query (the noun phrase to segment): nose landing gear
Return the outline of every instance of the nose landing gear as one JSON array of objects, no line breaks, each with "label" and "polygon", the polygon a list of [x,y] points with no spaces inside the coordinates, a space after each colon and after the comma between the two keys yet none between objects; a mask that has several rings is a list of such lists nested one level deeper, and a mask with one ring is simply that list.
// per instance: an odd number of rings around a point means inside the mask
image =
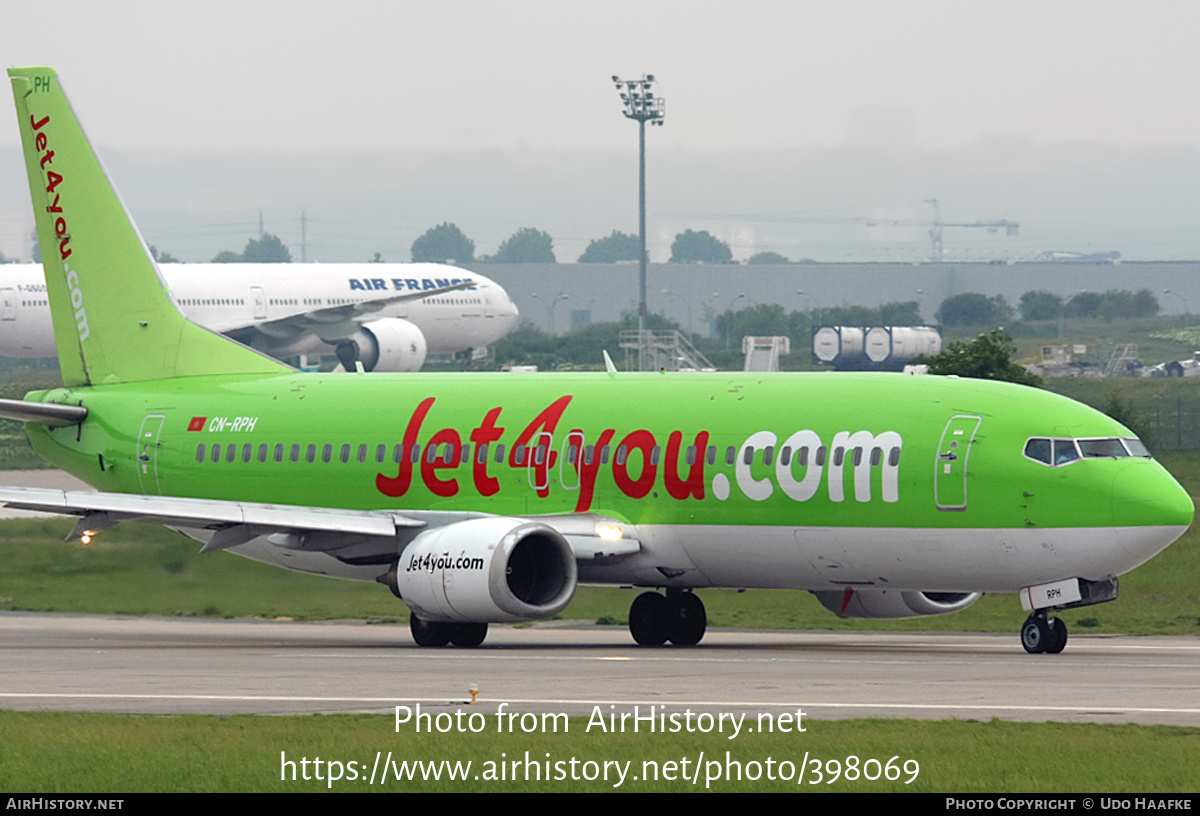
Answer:
[{"label": "nose landing gear", "polygon": [[1064,650],[1068,637],[1066,624],[1060,618],[1048,617],[1046,610],[1038,610],[1031,614],[1022,625],[1020,636],[1025,651],[1031,654],[1043,653],[1058,654]]}]

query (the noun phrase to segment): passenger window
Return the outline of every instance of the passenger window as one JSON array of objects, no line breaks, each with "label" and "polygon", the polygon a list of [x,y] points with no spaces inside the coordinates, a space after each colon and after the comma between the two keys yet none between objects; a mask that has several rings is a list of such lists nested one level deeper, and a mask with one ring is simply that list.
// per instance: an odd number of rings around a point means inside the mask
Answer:
[{"label": "passenger window", "polygon": [[243,463],[249,463],[252,459],[253,446],[249,442],[243,445],[242,457]]},{"label": "passenger window", "polygon": [[870,463],[872,467],[878,467],[882,461],[882,449],[878,448],[873,448],[871,452]]},{"label": "passenger window", "polygon": [[764,464],[769,466],[773,463],[774,457],[774,446],[767,446],[764,450]]},{"label": "passenger window", "polygon": [[833,464],[836,466],[841,466],[844,461],[844,449],[840,446],[834,449],[834,453]]},{"label": "passenger window", "polygon": [[237,444],[229,444],[227,447],[227,451],[226,460],[228,463],[232,463],[236,460],[237,452]]},{"label": "passenger window", "polygon": [[368,447],[365,443],[360,445],[358,451],[358,463],[365,463],[367,460],[368,451]]},{"label": "passenger window", "polygon": [[343,444],[341,448],[340,455],[340,459],[342,463],[348,463],[350,456],[350,444]]},{"label": "passenger window", "polygon": [[1051,443],[1049,439],[1036,438],[1028,440],[1025,447],[1024,455],[1029,458],[1043,463],[1049,465],[1053,464],[1051,449]]},{"label": "passenger window", "polygon": [[486,464],[488,453],[488,443],[484,443],[477,446],[476,457],[476,462],[480,464]]},{"label": "passenger window", "polygon": [[298,463],[300,459],[300,446],[298,443],[292,445],[290,458],[292,463]]},{"label": "passenger window", "polygon": [[220,453],[221,445],[218,443],[212,446],[212,456],[211,460],[214,464],[220,461]]},{"label": "passenger window", "polygon": [[622,445],[617,448],[616,459],[616,464],[622,466],[625,464],[627,456],[627,451],[626,446]]},{"label": "passenger window", "polygon": [[429,445],[426,450],[426,463],[432,464],[437,458],[437,445]]},{"label": "passenger window", "polygon": [[323,446],[322,455],[322,461],[325,463],[329,463],[332,458],[332,444],[328,443]]},{"label": "passenger window", "polygon": [[497,464],[502,464],[505,459],[504,453],[505,449],[505,445],[502,443],[498,443],[496,446],[496,458],[495,460]]},{"label": "passenger window", "polygon": [[381,444],[377,446],[376,455],[376,459],[377,463],[384,463],[386,456],[386,450],[387,446],[385,444]]},{"label": "passenger window", "polygon": [[306,461],[309,463],[314,463],[316,459],[316,452],[317,446],[314,444],[309,444],[307,448],[306,457]]},{"label": "passenger window", "polygon": [[815,464],[819,467],[824,465],[827,457],[827,449],[823,445],[818,447],[817,452],[816,450]]},{"label": "passenger window", "polygon": [[594,445],[587,445],[584,450],[584,456],[583,463],[589,466],[592,464],[595,453]]},{"label": "passenger window", "polygon": [[274,458],[276,463],[282,463],[284,459],[284,446],[281,442],[275,445]]},{"label": "passenger window", "polygon": [[743,458],[743,463],[747,465],[751,465],[753,461],[755,450],[752,446],[748,446],[744,449]]},{"label": "passenger window", "polygon": [[206,447],[204,443],[199,443],[197,450],[197,462],[203,463],[205,461]]},{"label": "passenger window", "polygon": [[686,454],[686,464],[690,466],[695,464],[696,461],[697,451],[695,446],[688,446]]},{"label": "passenger window", "polygon": [[852,462],[855,467],[861,467],[863,455],[863,448],[859,447],[855,447],[853,450]]},{"label": "passenger window", "polygon": [[265,443],[260,444],[258,452],[258,461],[261,463],[266,463],[268,459],[268,452],[269,446]]},{"label": "passenger window", "polygon": [[733,446],[728,446],[726,452],[726,465],[733,465],[736,460],[736,448]]},{"label": "passenger window", "polygon": [[717,448],[713,445],[709,445],[707,452],[707,464],[711,465],[715,465],[717,454]]},{"label": "passenger window", "polygon": [[780,452],[780,459],[779,461],[781,466],[786,467],[790,465],[792,450],[789,446],[784,446]]},{"label": "passenger window", "polygon": [[654,445],[651,451],[650,458],[650,463],[655,466],[657,466],[659,462],[661,449],[659,445]]},{"label": "passenger window", "polygon": [[420,444],[414,444],[411,449],[410,460],[412,464],[417,464],[420,460]]},{"label": "passenger window", "polygon": [[897,446],[891,449],[889,456],[889,466],[894,467],[898,466],[900,459],[901,448]]}]

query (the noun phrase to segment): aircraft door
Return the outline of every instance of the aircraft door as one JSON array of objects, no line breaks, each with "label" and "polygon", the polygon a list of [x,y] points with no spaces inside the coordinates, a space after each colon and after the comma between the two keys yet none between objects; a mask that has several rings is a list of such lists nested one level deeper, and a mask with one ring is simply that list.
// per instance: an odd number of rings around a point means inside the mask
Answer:
[{"label": "aircraft door", "polygon": [[16,297],[15,290],[11,288],[0,289],[0,320],[9,321],[14,321],[16,318]]},{"label": "aircraft door", "polygon": [[254,310],[254,318],[259,320],[267,318],[267,309],[266,300],[263,288],[260,286],[251,286],[250,289],[252,297]]},{"label": "aircraft door", "polygon": [[145,417],[138,435],[136,455],[136,460],[140,486],[143,494],[150,495],[162,495],[157,472],[157,456],[160,436],[164,419],[164,415],[152,414]]},{"label": "aircraft door", "polygon": [[981,421],[980,416],[956,415],[949,420],[943,432],[937,451],[935,482],[935,502],[938,509],[944,511],[966,511],[968,498],[968,461],[971,447]]}]

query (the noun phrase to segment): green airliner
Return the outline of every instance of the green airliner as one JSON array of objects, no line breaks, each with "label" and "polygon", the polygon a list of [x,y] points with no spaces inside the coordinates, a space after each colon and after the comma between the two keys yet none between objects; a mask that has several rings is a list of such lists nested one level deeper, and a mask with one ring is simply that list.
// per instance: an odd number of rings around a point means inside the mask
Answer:
[{"label": "green airliner", "polygon": [[640,374],[615,372],[567,375],[303,374],[185,320],[91,148],[51,68],[10,68],[64,385],[2,404],[0,415],[22,420],[38,454],[103,492],[0,488],[0,503],[80,516],[74,535],[84,539],[124,519],[150,520],[174,527],[216,549],[304,572],[384,583],[410,606],[412,635],[422,645],[478,646],[490,622],[539,619],[562,611],[579,582],[647,587],[630,609],[630,630],[638,643],[694,645],[706,631],[704,607],[692,590],[703,587],[807,589],[841,616],[883,618],[941,614],[966,608],[984,592],[1018,592],[1029,615],[1020,632],[1028,652],[1061,652],[1067,627],[1049,612],[1115,599],[1118,576],[1154,556],[1181,535],[1193,519],[1193,502],[1128,429],[1094,410],[1044,391],[995,382],[883,374]]}]

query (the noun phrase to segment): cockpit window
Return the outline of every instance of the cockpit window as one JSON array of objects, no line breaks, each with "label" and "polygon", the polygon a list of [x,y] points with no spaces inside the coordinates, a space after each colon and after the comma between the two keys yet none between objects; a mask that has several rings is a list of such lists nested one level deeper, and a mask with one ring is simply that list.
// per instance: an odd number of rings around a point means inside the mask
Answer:
[{"label": "cockpit window", "polygon": [[1051,439],[1047,438],[1029,438],[1025,445],[1024,454],[1027,458],[1052,466],[1060,466],[1084,459],[1139,457],[1152,458],[1150,452],[1140,440],[1132,438]]},{"label": "cockpit window", "polygon": [[1132,457],[1152,458],[1150,452],[1140,440],[1135,438],[1123,438],[1122,441]]},{"label": "cockpit window", "polygon": [[1110,438],[1108,439],[1082,439],[1078,441],[1079,448],[1084,458],[1112,458],[1125,457],[1129,455],[1119,439]]},{"label": "cockpit window", "polygon": [[1052,463],[1051,444],[1049,439],[1035,438],[1027,441],[1024,452],[1026,457],[1030,458],[1048,465]]},{"label": "cockpit window", "polygon": [[1078,459],[1079,455],[1076,449],[1074,440],[1068,439],[1053,439],[1054,451],[1054,465],[1061,465]]}]

